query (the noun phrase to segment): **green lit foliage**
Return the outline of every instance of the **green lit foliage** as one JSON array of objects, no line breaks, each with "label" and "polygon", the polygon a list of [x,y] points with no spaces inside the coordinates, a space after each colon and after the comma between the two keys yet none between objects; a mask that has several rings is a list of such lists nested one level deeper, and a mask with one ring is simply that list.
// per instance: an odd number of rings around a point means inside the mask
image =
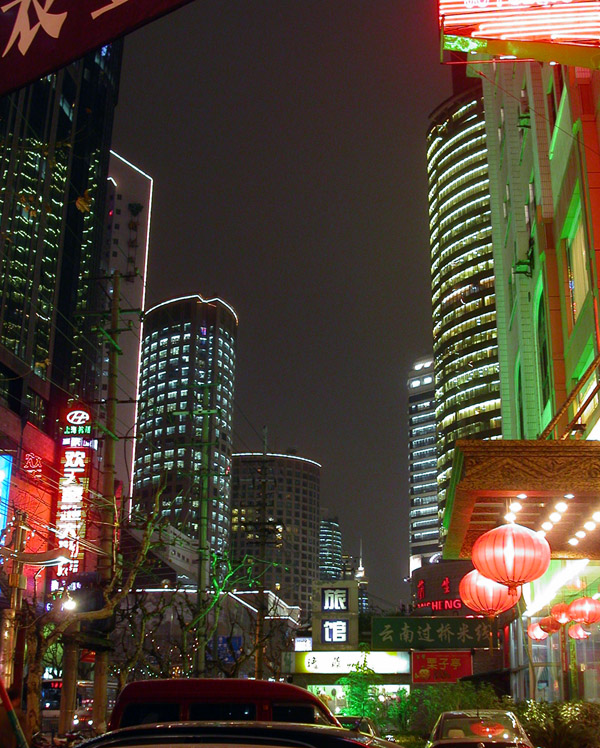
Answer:
[{"label": "green lit foliage", "polygon": [[365,717],[369,717],[378,721],[379,703],[376,691],[376,685],[382,679],[367,664],[367,653],[365,650],[361,661],[353,666],[348,675],[339,679],[337,683],[345,687],[347,707],[341,713]]},{"label": "green lit foliage", "polygon": [[600,744],[600,705],[596,704],[576,701],[572,702],[555,702],[554,703],[527,701],[510,707],[517,714],[532,742],[541,748],[597,748]]}]

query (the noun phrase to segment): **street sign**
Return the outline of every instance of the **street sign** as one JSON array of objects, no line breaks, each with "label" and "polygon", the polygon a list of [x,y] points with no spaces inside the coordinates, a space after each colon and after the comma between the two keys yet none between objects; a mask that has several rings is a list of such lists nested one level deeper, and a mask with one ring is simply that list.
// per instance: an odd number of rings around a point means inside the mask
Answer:
[{"label": "street sign", "polygon": [[43,3],[32,0],[0,0],[0,95],[10,92],[62,67],[90,51],[102,46],[158,17],[183,5],[191,0],[47,0]]},{"label": "street sign", "polygon": [[489,647],[491,623],[486,619],[478,618],[444,617],[373,617],[372,622],[372,650],[435,650],[485,648]]}]

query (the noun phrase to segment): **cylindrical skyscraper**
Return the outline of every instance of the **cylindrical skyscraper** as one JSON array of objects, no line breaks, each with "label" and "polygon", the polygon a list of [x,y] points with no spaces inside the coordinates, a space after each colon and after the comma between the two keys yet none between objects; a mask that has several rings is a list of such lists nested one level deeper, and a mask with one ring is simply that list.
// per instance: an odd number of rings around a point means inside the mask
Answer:
[{"label": "cylindrical skyscraper", "polygon": [[228,548],[230,524],[231,445],[237,317],[233,309],[220,299],[207,300],[195,295],[164,302],[150,309],[145,315],[141,356],[134,485],[134,503],[139,509],[149,511],[153,505],[155,493],[162,476],[166,479],[166,488],[161,498],[161,511],[174,527],[195,541],[199,541],[202,497],[205,492],[208,500],[208,540],[213,552],[220,552]]},{"label": "cylindrical skyscraper", "polygon": [[481,83],[463,78],[462,82],[455,80],[455,93],[434,112],[427,139],[431,252],[436,422],[438,457],[438,500],[443,510],[450,475],[455,441],[460,438],[501,438],[500,393],[488,164],[483,99]]},{"label": "cylindrical skyscraper", "polygon": [[232,508],[232,556],[238,559],[248,556],[254,559],[254,567],[264,587],[275,591],[288,603],[301,606],[303,620],[310,618],[312,587],[319,573],[320,463],[291,454],[242,453],[233,455]]}]

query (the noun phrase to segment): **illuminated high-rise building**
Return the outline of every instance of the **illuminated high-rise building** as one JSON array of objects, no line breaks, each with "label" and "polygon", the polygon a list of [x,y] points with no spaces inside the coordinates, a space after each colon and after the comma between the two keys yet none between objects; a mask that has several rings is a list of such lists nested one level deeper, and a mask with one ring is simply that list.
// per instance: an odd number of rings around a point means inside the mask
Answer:
[{"label": "illuminated high-rise building", "polygon": [[320,521],[319,540],[319,576],[320,580],[339,580],[342,576],[342,536],[339,522],[337,517],[322,516]]},{"label": "illuminated high-rise building", "polygon": [[460,438],[501,438],[500,391],[489,175],[483,97],[480,81],[466,79],[463,66],[455,66],[454,94],[433,112],[427,138],[432,287],[436,421],[438,457],[438,502],[443,510],[450,475],[455,441]]},{"label": "illuminated high-rise building", "polygon": [[[146,274],[152,205],[153,181],[151,177],[122,156],[111,150],[109,165],[105,214],[106,215],[102,262],[108,276],[118,273],[120,277],[119,305],[124,325],[118,341],[122,353],[119,357],[117,387],[116,430],[121,440],[115,456],[115,476],[123,485],[123,497],[130,497],[133,474],[133,447],[135,439],[135,424],[141,338],[141,310],[145,309]],[[103,343],[104,362],[100,401],[104,402],[108,389],[108,356],[111,343],[106,339]],[[105,308],[110,309],[111,296],[106,295]],[[100,417],[106,415],[103,403],[100,407]]]},{"label": "illuminated high-rise building", "polygon": [[101,308],[102,288],[99,282],[106,182],[114,108],[116,104],[122,45],[120,41],[93,52],[66,67],[0,99],[0,235],[2,242],[0,261],[2,284],[0,312],[0,398],[21,418],[53,434],[60,408],[68,392],[92,403],[99,400],[101,362],[95,313]]},{"label": "illuminated high-rise building", "polygon": [[254,560],[256,582],[260,579],[266,588],[274,591],[288,603],[300,606],[302,620],[307,621],[311,614],[311,598],[313,585],[319,575],[320,463],[292,454],[239,453],[233,456],[231,555],[238,559],[248,556]]},{"label": "illuminated high-rise building", "polygon": [[208,500],[208,516],[207,535],[212,552],[219,553],[227,550],[230,530],[231,446],[237,326],[237,317],[233,309],[220,299],[204,299],[197,294],[164,302],[148,310],[144,318],[141,357],[133,504],[140,511],[151,512],[157,487],[162,477],[167,481],[160,502],[161,512],[171,525],[195,542],[202,536],[201,517],[203,496]]},{"label": "illuminated high-rise building", "polygon": [[409,574],[440,551],[438,504],[436,432],[435,409],[435,393],[433,356],[417,360],[414,364],[408,379],[408,447],[409,469]]}]

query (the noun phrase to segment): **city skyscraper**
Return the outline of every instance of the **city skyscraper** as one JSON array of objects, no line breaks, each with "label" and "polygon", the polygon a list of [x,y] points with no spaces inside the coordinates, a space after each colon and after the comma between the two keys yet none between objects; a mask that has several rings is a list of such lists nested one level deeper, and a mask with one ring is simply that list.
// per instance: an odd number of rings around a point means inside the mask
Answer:
[{"label": "city skyscraper", "polygon": [[436,420],[438,455],[438,502],[443,510],[450,477],[455,440],[462,438],[501,438],[500,392],[490,191],[483,95],[480,81],[466,78],[464,66],[454,66],[453,71],[454,94],[433,112],[427,138],[427,161],[429,192]]},{"label": "city skyscraper", "polygon": [[232,556],[240,560],[246,555],[255,559],[254,567],[263,585],[279,594],[287,603],[301,606],[301,616],[304,621],[311,616],[311,599],[313,583],[318,580],[319,570],[320,463],[292,454],[239,453],[233,455],[232,510]]},{"label": "city skyscraper", "polygon": [[133,503],[138,510],[151,511],[156,490],[162,478],[167,482],[160,502],[161,512],[175,528],[195,542],[201,538],[201,516],[203,495],[208,500],[208,518],[207,535],[212,552],[225,552],[229,543],[232,451],[231,447],[237,325],[238,321],[234,310],[221,299],[203,299],[199,294],[166,301],[151,308],[145,313],[141,354]]},{"label": "city skyscraper", "polygon": [[[116,272],[120,277],[119,307],[121,311],[122,331],[119,337],[119,346],[122,352],[118,364],[118,394],[116,431],[121,440],[116,451],[116,478],[123,483],[123,496],[130,497],[133,477],[133,458],[135,435],[135,423],[141,340],[142,316],[141,312],[145,307],[146,274],[152,205],[153,181],[150,176],[115,152],[111,151],[109,164],[106,205],[105,211],[106,215],[102,262],[109,278]],[[110,343],[104,341],[101,401],[106,397],[108,386],[107,361]],[[105,296],[105,308],[109,309],[112,294]],[[105,416],[105,405],[100,405],[100,416]]]},{"label": "city skyscraper", "polygon": [[435,410],[435,392],[433,356],[417,360],[408,378],[408,428],[409,494],[410,503],[409,518],[409,574],[440,551],[438,504],[436,433]]},{"label": "city skyscraper", "polygon": [[341,579],[343,566],[342,557],[342,536],[338,517],[329,517],[325,515],[321,517],[319,535],[319,580],[336,580]]},{"label": "city skyscraper", "polygon": [[105,47],[28,86],[0,99],[0,223],[2,288],[0,310],[0,394],[13,412],[44,430],[54,432],[58,411],[69,393],[94,403],[99,400],[101,357],[93,314],[101,308],[100,268],[106,182],[114,108],[116,104],[121,58],[122,42]]}]

